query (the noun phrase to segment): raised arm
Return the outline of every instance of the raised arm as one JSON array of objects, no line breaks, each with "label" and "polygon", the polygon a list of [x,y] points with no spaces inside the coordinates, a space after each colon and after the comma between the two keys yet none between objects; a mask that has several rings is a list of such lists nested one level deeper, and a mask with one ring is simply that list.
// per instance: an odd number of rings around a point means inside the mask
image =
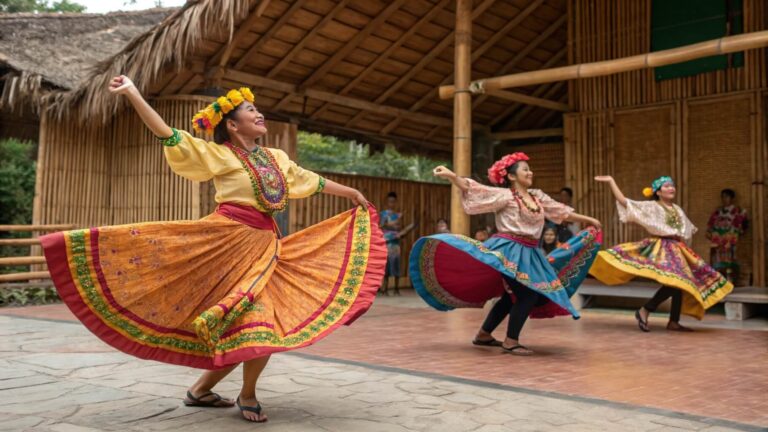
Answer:
[{"label": "raised arm", "polygon": [[121,75],[113,78],[109,85],[109,91],[114,94],[123,95],[127,98],[145,124],[157,137],[164,138],[172,136],[173,132],[172,130],[155,110],[147,103],[133,83],[128,77]]},{"label": "raised arm", "polygon": [[447,168],[443,166],[437,166],[433,171],[434,176],[448,180],[453,184],[459,188],[462,192],[466,192],[469,188],[469,183],[466,178],[460,177],[453,172]]},{"label": "raised arm", "polygon": [[608,183],[615,198],[623,207],[627,207],[627,199],[617,185],[613,177],[609,176],[596,176],[595,180],[599,182],[603,182]]}]

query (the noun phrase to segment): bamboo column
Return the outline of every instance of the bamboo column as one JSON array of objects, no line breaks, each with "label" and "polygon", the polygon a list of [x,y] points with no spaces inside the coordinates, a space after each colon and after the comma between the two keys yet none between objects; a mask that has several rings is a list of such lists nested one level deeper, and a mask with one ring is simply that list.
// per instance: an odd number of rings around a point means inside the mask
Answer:
[{"label": "bamboo column", "polygon": [[[456,0],[455,58],[454,62],[456,90],[454,94],[454,133],[453,160],[454,170],[458,176],[471,176],[472,128],[471,95],[469,88],[471,77],[471,60],[472,0]],[[451,231],[456,234],[470,235],[469,217],[463,210],[461,203],[461,191],[453,185],[451,204]]]}]

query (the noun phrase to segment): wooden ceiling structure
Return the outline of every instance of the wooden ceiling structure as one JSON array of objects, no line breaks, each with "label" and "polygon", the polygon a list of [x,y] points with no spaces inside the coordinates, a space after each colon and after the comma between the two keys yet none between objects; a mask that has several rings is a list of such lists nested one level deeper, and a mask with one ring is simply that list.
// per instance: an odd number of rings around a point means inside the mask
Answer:
[{"label": "wooden ceiling structure", "polygon": [[[81,88],[55,98],[51,105],[58,108],[80,106],[85,119],[115,112],[115,101],[102,91],[111,74],[123,73],[132,77],[148,97],[171,98],[183,95],[212,95],[221,89],[249,85],[257,96],[257,105],[269,118],[297,122],[302,129],[346,136],[370,142],[393,142],[408,150],[445,156],[452,152],[453,120],[452,101],[439,100],[437,87],[454,82],[455,0],[192,0],[156,27],[97,68]],[[475,0],[472,5],[472,79],[557,67],[567,64],[566,0]],[[557,135],[567,103],[567,86],[560,82],[479,96],[472,101],[473,128],[500,139]]]}]

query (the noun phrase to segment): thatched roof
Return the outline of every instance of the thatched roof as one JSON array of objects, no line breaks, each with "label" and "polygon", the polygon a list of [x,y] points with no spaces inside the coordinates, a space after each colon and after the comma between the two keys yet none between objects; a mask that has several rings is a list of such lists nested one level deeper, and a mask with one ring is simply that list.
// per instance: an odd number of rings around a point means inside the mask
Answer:
[{"label": "thatched roof", "polygon": [[[77,115],[83,119],[107,119],[124,104],[105,91],[110,77],[123,73],[131,77],[147,97],[159,97],[186,94],[212,94],[220,89],[248,85],[254,89],[260,109],[269,117],[297,121],[305,129],[390,140],[437,151],[450,151],[452,128],[452,102],[437,99],[437,86],[453,81],[454,0],[191,0],[180,10],[99,66],[78,89],[57,95],[49,101],[58,114]],[[478,0],[474,2],[473,39],[473,78],[477,78],[564,65],[567,60],[566,0]],[[517,90],[551,107],[525,105],[497,97],[481,96],[474,99],[473,119],[476,124],[496,132],[524,129],[557,128],[561,123],[568,89],[561,83]]]},{"label": "thatched roof", "polygon": [[[96,64],[125,48],[130,41],[158,24],[172,12],[175,8],[157,8],[138,12],[122,12],[106,14],[0,14],[0,76],[5,76],[5,92],[9,99],[13,95],[24,97],[38,94],[41,89],[59,89],[68,90],[76,88]],[[14,105],[11,101],[6,99],[6,103]]]}]

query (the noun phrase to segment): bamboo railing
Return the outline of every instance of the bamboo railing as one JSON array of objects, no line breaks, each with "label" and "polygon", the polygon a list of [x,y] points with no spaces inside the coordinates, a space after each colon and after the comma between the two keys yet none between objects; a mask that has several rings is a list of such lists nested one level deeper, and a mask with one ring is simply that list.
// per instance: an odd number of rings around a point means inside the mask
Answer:
[{"label": "bamboo railing", "polygon": [[[0,225],[0,232],[48,232],[70,230],[74,229],[75,225],[63,224],[54,224],[46,225],[37,224],[33,225]],[[40,279],[49,279],[51,274],[47,271],[31,271],[15,273],[0,274],[0,288],[2,288],[4,283],[35,280]],[[43,256],[34,256],[10,257],[0,257],[0,267],[6,266],[15,266],[38,265],[46,263]],[[40,240],[36,238],[26,238],[24,239],[4,239],[0,240],[0,245],[5,246],[36,246],[40,244]]]}]

